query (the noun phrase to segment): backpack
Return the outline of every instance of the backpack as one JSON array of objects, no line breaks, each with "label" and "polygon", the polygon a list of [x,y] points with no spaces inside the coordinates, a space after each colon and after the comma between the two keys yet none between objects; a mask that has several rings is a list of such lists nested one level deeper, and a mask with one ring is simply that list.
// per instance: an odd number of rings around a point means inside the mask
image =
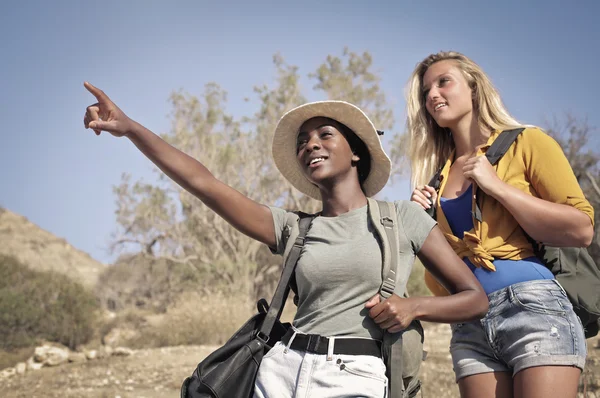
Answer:
[{"label": "backpack", "polygon": [[[536,255],[548,269],[554,274],[556,279],[564,289],[571,303],[583,326],[586,338],[591,338],[598,334],[600,326],[600,270],[588,252],[586,248],[568,247],[554,247],[534,241],[530,236],[526,234],[534,249]],[[503,131],[492,144],[486,153],[486,157],[492,165],[496,165],[522,132],[524,128]],[[433,177],[429,183],[435,190],[439,192],[441,168]],[[481,207],[476,201],[474,217],[481,221]],[[428,213],[435,218],[434,205]]]},{"label": "backpack", "polygon": [[[384,333],[382,348],[388,382],[388,398],[414,398],[422,386],[418,376],[421,364],[427,354],[423,350],[424,333],[422,326],[418,320],[414,320],[408,328],[398,333]],[[397,279],[403,285],[400,294],[407,297],[405,286],[410,273],[410,267],[399,267],[398,260],[398,225],[395,205],[391,202],[377,201],[368,197],[368,212],[369,218],[376,231],[382,247],[382,283],[379,290],[382,300],[391,296],[394,292]],[[283,232],[286,243],[283,256],[285,260],[290,254],[299,230],[298,223],[300,219],[310,215],[300,212],[287,214],[286,225]],[[294,280],[290,284],[293,291],[298,292]],[[297,294],[293,301],[297,305]]]}]

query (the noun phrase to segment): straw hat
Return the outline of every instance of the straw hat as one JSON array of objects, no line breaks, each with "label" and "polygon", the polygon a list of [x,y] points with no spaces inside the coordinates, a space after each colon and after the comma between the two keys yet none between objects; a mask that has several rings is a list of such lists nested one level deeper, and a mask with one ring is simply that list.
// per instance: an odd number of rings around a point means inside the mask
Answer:
[{"label": "straw hat", "polygon": [[318,187],[308,180],[296,158],[297,136],[303,123],[314,117],[327,117],[345,125],[351,130],[365,143],[371,158],[371,168],[369,174],[362,185],[367,197],[373,196],[383,188],[388,181],[391,171],[391,161],[384,151],[380,141],[378,132],[366,114],[356,106],[344,101],[319,101],[302,105],[287,112],[279,121],[275,130],[272,147],[272,152],[276,166],[285,178],[298,190],[314,199],[321,200],[321,196]]}]

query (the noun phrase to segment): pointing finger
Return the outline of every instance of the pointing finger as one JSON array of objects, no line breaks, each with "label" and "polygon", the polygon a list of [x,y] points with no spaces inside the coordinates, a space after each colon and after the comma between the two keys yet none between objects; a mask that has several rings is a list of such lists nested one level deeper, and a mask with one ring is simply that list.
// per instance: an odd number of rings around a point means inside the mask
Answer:
[{"label": "pointing finger", "polygon": [[84,82],[84,86],[90,93],[94,95],[99,102],[105,101],[109,101],[109,99],[107,95],[100,89],[92,85],[92,84],[88,82]]}]

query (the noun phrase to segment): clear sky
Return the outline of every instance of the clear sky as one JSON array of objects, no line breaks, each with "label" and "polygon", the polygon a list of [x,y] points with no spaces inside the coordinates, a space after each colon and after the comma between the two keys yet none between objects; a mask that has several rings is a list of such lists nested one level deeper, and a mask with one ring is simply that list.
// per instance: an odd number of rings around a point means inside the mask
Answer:
[{"label": "clear sky", "polygon": [[[498,87],[509,110],[521,121],[541,125],[545,120],[569,112],[600,128],[600,113],[595,109],[600,85],[600,28],[597,20],[600,13],[600,1],[474,1],[312,1],[155,1],[151,0],[61,1],[2,1],[0,5],[0,204],[59,236],[106,264],[114,259],[107,251],[111,232],[115,231],[115,198],[111,188],[120,182],[121,172],[131,173],[134,179],[155,180],[151,165],[127,139],[117,139],[105,133],[98,137],[83,128],[82,120],[86,106],[95,101],[82,84],[86,79],[104,90],[128,115],[158,133],[169,131],[169,93],[180,88],[199,95],[205,83],[215,81],[229,92],[228,112],[238,116],[249,115],[258,108],[252,90],[255,85],[274,83],[273,53],[280,52],[288,63],[298,66],[302,76],[312,71],[330,54],[341,56],[344,46],[355,52],[369,51],[383,79],[382,85],[395,112],[397,133],[404,125],[404,86],[416,63],[432,52],[452,49],[465,53],[481,65]],[[399,180],[383,191],[389,199],[408,199],[408,181]],[[309,100],[323,99],[310,91],[310,82],[304,81]]]}]

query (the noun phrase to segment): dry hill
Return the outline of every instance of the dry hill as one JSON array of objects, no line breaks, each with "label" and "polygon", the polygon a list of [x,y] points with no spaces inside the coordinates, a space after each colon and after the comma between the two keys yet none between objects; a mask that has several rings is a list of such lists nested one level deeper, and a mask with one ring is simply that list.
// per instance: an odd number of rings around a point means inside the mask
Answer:
[{"label": "dry hill", "polygon": [[0,254],[15,256],[22,263],[36,270],[52,270],[66,275],[82,283],[88,287],[93,287],[104,268],[103,264],[93,259],[87,254],[73,247],[65,240],[56,236],[34,224],[24,217],[0,207]]}]

